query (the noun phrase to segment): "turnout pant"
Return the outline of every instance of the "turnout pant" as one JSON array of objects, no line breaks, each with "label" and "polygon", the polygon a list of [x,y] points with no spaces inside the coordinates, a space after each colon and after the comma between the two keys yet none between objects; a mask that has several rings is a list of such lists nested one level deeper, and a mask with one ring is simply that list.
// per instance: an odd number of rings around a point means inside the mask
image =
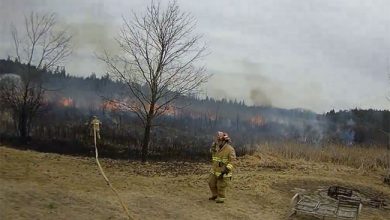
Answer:
[{"label": "turnout pant", "polygon": [[230,177],[220,178],[214,175],[215,174],[211,174],[210,173],[208,182],[212,195],[212,196],[216,196],[221,199],[224,199],[225,197],[226,188],[227,188],[231,179]]}]

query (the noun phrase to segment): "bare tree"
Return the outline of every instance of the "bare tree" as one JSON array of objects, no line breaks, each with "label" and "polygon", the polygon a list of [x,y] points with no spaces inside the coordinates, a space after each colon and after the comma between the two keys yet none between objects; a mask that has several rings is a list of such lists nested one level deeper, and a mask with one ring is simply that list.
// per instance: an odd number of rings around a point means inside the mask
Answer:
[{"label": "bare tree", "polygon": [[195,19],[190,14],[181,12],[176,2],[170,2],[166,8],[162,9],[159,3],[152,2],[150,6],[148,6],[144,15],[140,16],[134,13],[132,20],[123,19],[124,23],[117,41],[123,53],[120,55],[112,56],[107,53],[101,59],[107,64],[110,74],[127,85],[128,91],[128,99],[124,105],[138,116],[143,124],[144,130],[142,145],[142,161],[146,161],[151,130],[154,124],[154,119],[163,114],[172,107],[171,104],[181,96],[197,92],[201,84],[205,82],[208,78],[204,68],[195,66],[195,63],[203,56],[205,49],[204,45],[200,43],[201,36],[193,34],[195,26]]},{"label": "bare tree", "polygon": [[19,71],[17,73],[21,78],[11,78],[3,79],[0,85],[0,103],[8,108],[12,113],[20,137],[24,139],[29,135],[29,131],[32,121],[42,106],[44,95],[46,90],[43,86],[43,80],[41,76],[43,72],[50,69],[55,66],[71,53],[70,46],[71,37],[67,34],[66,30],[56,30],[57,23],[55,14],[49,13],[41,15],[33,12],[29,16],[25,16],[24,25],[20,33],[14,25],[11,32],[15,50],[15,55],[17,62],[21,63]]}]

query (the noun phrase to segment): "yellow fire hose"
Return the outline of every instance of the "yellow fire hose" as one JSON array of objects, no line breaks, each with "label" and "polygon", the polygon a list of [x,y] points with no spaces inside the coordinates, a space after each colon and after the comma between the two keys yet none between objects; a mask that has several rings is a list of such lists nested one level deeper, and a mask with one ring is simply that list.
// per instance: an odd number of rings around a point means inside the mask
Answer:
[{"label": "yellow fire hose", "polygon": [[106,175],[105,174],[103,169],[100,164],[98,157],[98,153],[97,142],[96,134],[97,134],[95,126],[93,126],[94,134],[94,138],[95,154],[96,162],[99,168],[100,172],[107,184],[111,189],[114,193],[118,199],[125,213],[129,220],[133,220],[135,218],[131,217],[131,216],[126,206],[121,199],[118,192],[117,191],[110,182]]}]

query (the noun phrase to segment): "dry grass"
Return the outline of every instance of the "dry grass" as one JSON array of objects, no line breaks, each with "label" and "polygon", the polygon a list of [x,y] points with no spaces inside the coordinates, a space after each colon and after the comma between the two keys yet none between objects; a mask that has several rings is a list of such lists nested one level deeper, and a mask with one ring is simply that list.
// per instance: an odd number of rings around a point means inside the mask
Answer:
[{"label": "dry grass", "polygon": [[[264,219],[274,220],[285,219],[290,212],[289,202],[292,196],[300,189],[313,190],[335,184],[349,186],[371,195],[382,195],[390,199],[390,188],[382,182],[381,171],[363,172],[357,168],[329,163],[310,161],[302,159],[294,159],[288,160],[274,149],[266,152],[263,145],[262,152],[238,158],[238,165],[228,192],[228,201],[222,205],[208,201],[209,191],[207,183],[209,164],[183,162],[153,162],[142,164],[136,161],[125,161],[102,159],[101,163],[110,179],[121,195],[132,214],[138,219]],[[67,156],[55,154],[16,150],[11,148],[0,146],[0,219],[125,219],[121,208],[99,173],[93,158]],[[386,220],[390,214],[390,210],[379,210],[364,206],[361,219],[371,219]]]},{"label": "dry grass", "polygon": [[368,171],[379,171],[384,170],[390,167],[390,163],[389,156],[390,152],[386,148],[371,146],[372,147],[356,146],[330,145],[320,147],[322,146],[311,146],[306,144],[290,143],[283,143],[279,144],[273,143],[266,143],[264,144],[260,144],[257,149],[257,153],[261,153],[261,154],[289,160],[302,160],[314,162],[321,162],[347,166]]}]

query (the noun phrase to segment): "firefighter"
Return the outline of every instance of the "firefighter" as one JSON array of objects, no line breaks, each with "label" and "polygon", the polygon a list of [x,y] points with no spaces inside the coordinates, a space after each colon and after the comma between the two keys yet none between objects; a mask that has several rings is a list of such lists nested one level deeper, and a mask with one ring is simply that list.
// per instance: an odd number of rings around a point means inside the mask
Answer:
[{"label": "firefighter", "polygon": [[224,203],[225,198],[225,193],[226,189],[231,181],[232,173],[236,159],[235,149],[231,145],[231,141],[227,133],[222,132],[218,132],[213,143],[210,150],[212,157],[212,168],[211,168],[208,182],[212,195],[208,200],[214,200],[218,203]]},{"label": "firefighter", "polygon": [[100,139],[100,127],[102,123],[100,121],[97,117],[98,116],[93,116],[91,122],[90,121],[90,126],[91,132],[90,133],[92,137],[93,135],[94,130],[96,130],[96,135],[97,139]]}]

